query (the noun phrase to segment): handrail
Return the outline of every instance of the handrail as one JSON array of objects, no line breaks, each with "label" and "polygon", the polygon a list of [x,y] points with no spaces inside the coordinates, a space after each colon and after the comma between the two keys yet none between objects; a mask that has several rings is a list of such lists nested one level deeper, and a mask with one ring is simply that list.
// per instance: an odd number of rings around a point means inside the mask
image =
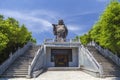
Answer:
[{"label": "handrail", "polygon": [[95,64],[96,65],[98,70],[101,75],[103,74],[103,69],[101,65],[102,64],[99,64],[93,56],[89,51],[89,50],[82,45],[82,47],[86,53],[90,58],[91,60],[92,58],[92,60]]},{"label": "handrail", "polygon": [[36,53],[34,58],[29,66],[28,71],[28,77],[31,77],[31,73],[33,69],[37,59],[38,59],[39,56],[41,52],[39,51],[42,51],[43,47],[42,45],[41,48],[40,47]]}]

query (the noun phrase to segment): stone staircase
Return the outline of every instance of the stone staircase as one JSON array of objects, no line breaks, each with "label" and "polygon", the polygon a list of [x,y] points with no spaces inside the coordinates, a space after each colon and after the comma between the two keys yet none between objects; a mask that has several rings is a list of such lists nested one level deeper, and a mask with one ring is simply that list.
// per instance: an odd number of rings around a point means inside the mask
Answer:
[{"label": "stone staircase", "polygon": [[35,46],[33,47],[32,47],[23,55],[17,58],[11,65],[1,76],[2,77],[8,77],[6,78],[11,77],[26,77],[28,74],[28,67],[29,65],[32,61],[34,57],[36,52],[40,47],[41,46]]},{"label": "stone staircase", "polygon": [[105,78],[106,77],[120,77],[120,66],[116,65],[113,61],[107,58],[100,54],[100,53],[95,47],[91,46],[87,46],[88,50],[92,53],[96,60],[101,64],[103,68]]},{"label": "stone staircase", "polygon": [[82,70],[78,67],[51,67],[44,70],[51,71],[78,71]]}]

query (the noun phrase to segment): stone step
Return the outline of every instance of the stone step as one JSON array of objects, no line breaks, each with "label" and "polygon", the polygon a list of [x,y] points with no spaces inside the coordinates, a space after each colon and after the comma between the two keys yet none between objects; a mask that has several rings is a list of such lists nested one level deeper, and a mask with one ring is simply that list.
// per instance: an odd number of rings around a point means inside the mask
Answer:
[{"label": "stone step", "polygon": [[108,60],[103,59],[99,57],[93,56],[95,57],[99,60],[97,61],[108,62]]},{"label": "stone step", "polygon": [[27,74],[4,74],[0,76],[2,78],[25,78],[29,75]]},{"label": "stone step", "polygon": [[10,66],[15,65],[19,65],[17,66],[24,65],[30,65],[31,62],[18,62],[20,63],[17,62],[13,64]]},{"label": "stone step", "polygon": [[29,50],[29,52],[34,51],[36,51],[40,48],[33,48]]},{"label": "stone step", "polygon": [[7,72],[3,74],[6,75],[4,74],[9,75],[13,75],[13,74],[17,75],[22,74],[23,75],[27,75],[28,74],[27,70],[26,72],[22,72],[21,70],[21,72],[17,71],[13,72],[12,70],[11,72]]},{"label": "stone step", "polygon": [[9,69],[4,72],[4,73],[17,71],[22,71],[20,72],[24,71],[22,72],[28,72],[28,68],[22,68],[16,69],[18,68],[12,69],[14,68],[10,69]]},{"label": "stone step", "polygon": [[23,57],[35,57],[33,56],[37,53],[30,53],[23,55]]},{"label": "stone step", "polygon": [[35,50],[30,50],[27,52],[25,53],[28,54],[34,54],[39,50],[37,49]]},{"label": "stone step", "polygon": [[[107,58],[100,54],[98,50],[94,47],[93,46],[89,46],[87,47],[88,49],[99,63],[103,66],[104,75],[107,77],[114,77],[119,76],[120,78],[120,67],[119,67],[111,60]],[[118,76],[118,74],[119,74],[119,75]]]},{"label": "stone step", "polygon": [[13,66],[20,67],[25,66],[29,66],[31,62],[17,62],[13,63],[10,67],[15,67]]},{"label": "stone step", "polygon": [[0,77],[5,78],[24,78],[28,75],[6,75],[2,74],[4,75],[0,75]]},{"label": "stone step", "polygon": [[[120,70],[114,70],[110,71],[110,69],[103,70],[106,72],[119,72],[120,72]],[[119,74],[120,74],[120,73],[119,73]]]},{"label": "stone step", "polygon": [[40,48],[34,48],[30,50],[29,51],[29,52],[33,52],[38,50]]},{"label": "stone step", "polygon": [[31,64],[27,62],[27,63],[22,62],[20,63],[16,63],[10,66],[16,66],[17,67],[25,65],[25,66],[29,66]]},{"label": "stone step", "polygon": [[49,71],[77,71],[81,69],[78,67],[51,67],[46,69]]},{"label": "stone step", "polygon": [[32,62],[32,58],[31,60],[24,60],[24,58],[21,62],[20,60],[14,62],[15,64],[18,63],[27,63]]},{"label": "stone step", "polygon": [[112,72],[108,71],[106,72],[104,72],[107,78],[108,77],[120,77],[120,72],[116,71],[110,71]]},{"label": "stone step", "polygon": [[33,61],[31,60],[32,61],[27,61],[19,62],[21,61],[15,62],[13,62],[15,63],[11,65],[28,65]]},{"label": "stone step", "polygon": [[5,74],[7,74],[10,73],[8,74],[14,73],[12,74],[17,73],[24,73],[28,74],[28,70],[8,70],[8,72],[7,70]]},{"label": "stone step", "polygon": [[34,58],[34,55],[24,55],[26,56],[22,56],[25,58]]},{"label": "stone step", "polygon": [[24,55],[22,55],[15,60],[11,65],[3,74],[3,75],[0,76],[3,77],[26,77],[28,73],[28,68],[34,57],[37,51],[40,47],[41,46],[36,46],[29,48],[29,51],[28,49]]},{"label": "stone step", "polygon": [[13,68],[6,70],[9,71],[18,71],[16,70],[20,71],[18,70],[24,71],[28,70],[28,67],[22,67],[18,68],[12,67]]},{"label": "stone step", "polygon": [[16,60],[25,60],[23,59],[27,60],[32,59],[35,57],[30,55],[29,55],[27,56],[21,56]]},{"label": "stone step", "polygon": [[28,68],[28,66],[23,66],[25,65],[21,66],[10,66],[10,68],[19,68],[17,69],[22,68]]},{"label": "stone step", "polygon": [[17,62],[28,61],[34,60],[31,58],[29,59],[19,59],[14,62]]},{"label": "stone step", "polygon": [[28,68],[18,68],[20,69],[16,68],[13,68],[9,69],[5,72],[9,71],[13,71],[11,70],[15,71],[19,70],[20,71],[28,71]]},{"label": "stone step", "polygon": [[31,61],[25,60],[21,61],[16,61],[10,65],[18,64],[17,65],[21,64],[19,65],[21,65],[25,63],[26,64],[28,64],[32,62],[32,59]]},{"label": "stone step", "polygon": [[22,61],[20,60],[15,61],[13,64],[16,63],[14,64],[19,63],[25,63],[26,62],[27,63],[32,62],[33,59],[25,60],[23,59]]},{"label": "stone step", "polygon": [[16,69],[23,68],[28,68],[28,65],[24,65],[16,66],[18,65],[14,65],[9,67],[11,69],[16,68],[14,69],[18,68]]},{"label": "stone step", "polygon": [[27,66],[32,62],[18,62],[20,63],[17,62],[11,65],[12,66],[17,66],[17,67],[22,66],[25,65],[23,66]]},{"label": "stone step", "polygon": [[15,68],[28,68],[28,65],[24,65],[16,66],[18,65],[14,65],[10,67]]},{"label": "stone step", "polygon": [[7,70],[9,71],[5,71],[7,72],[3,74],[19,74],[17,73],[23,74],[21,73],[26,74],[28,74],[28,71],[26,70]]}]

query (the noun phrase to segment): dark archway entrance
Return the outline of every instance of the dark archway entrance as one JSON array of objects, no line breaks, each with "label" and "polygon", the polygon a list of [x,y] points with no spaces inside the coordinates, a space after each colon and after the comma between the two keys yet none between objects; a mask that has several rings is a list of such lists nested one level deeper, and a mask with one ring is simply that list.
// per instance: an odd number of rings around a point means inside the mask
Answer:
[{"label": "dark archway entrance", "polygon": [[51,52],[51,62],[54,62],[56,68],[57,67],[69,67],[69,62],[72,62],[72,49],[52,49]]},{"label": "dark archway entrance", "polygon": [[68,67],[69,65],[68,55],[66,54],[56,54],[55,57],[55,67]]}]

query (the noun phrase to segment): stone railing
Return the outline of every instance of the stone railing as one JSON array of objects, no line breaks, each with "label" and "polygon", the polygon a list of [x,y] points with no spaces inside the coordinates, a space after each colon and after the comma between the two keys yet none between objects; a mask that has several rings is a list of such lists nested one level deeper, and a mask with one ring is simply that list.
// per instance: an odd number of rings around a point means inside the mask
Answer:
[{"label": "stone railing", "polygon": [[[101,78],[103,74],[103,69],[102,65],[98,63],[91,53],[90,54],[89,50],[82,45],[81,44],[82,48],[81,47],[82,54],[86,55],[91,62],[91,63],[87,63],[88,66],[85,65],[84,63],[85,61],[83,59],[83,64],[85,68],[86,66],[87,68],[85,69],[87,69],[93,72],[95,71],[96,73],[96,69],[99,73]],[[94,67],[90,67],[91,64],[93,64]],[[81,56],[84,58],[85,58],[85,56]],[[93,69],[90,69],[91,68]]]},{"label": "stone railing", "polygon": [[64,42],[57,42],[56,39],[46,39],[45,38],[44,43],[54,43],[52,42],[57,43],[64,43],[65,42],[66,44],[66,42],[70,43],[74,43],[79,42],[80,44],[80,38],[79,40],[75,39],[66,39]]},{"label": "stone railing", "polygon": [[116,55],[112,53],[112,52],[107,49],[105,49],[100,46],[94,42],[93,41],[87,45],[90,45],[95,46],[96,49],[104,56],[110,59],[114,62],[119,66],[120,66],[120,58]]},{"label": "stone railing", "polygon": [[33,45],[33,43],[32,42],[28,42],[23,48],[20,48],[14,53],[13,54],[11,53],[8,59],[0,65],[0,74],[2,74],[14,61],[16,59],[21,55],[25,53],[29,48],[29,47]]},{"label": "stone railing", "polygon": [[45,39],[44,41],[44,45],[51,46],[57,46],[62,47],[69,46],[67,47],[72,46],[80,46],[81,44],[80,40],[72,39],[67,39],[63,42],[56,41],[55,39]]},{"label": "stone railing", "polygon": [[[41,54],[42,54],[42,49],[43,51],[44,46],[41,46],[41,49],[40,47],[36,53],[34,58],[29,66],[28,71],[28,76],[26,77],[30,78],[35,76],[32,75],[32,73],[34,70],[34,68],[37,62],[37,61],[41,62],[38,60]],[[43,57],[40,58],[43,59]],[[40,64],[42,63],[38,63]],[[40,66],[41,66],[42,65],[40,65]]]}]

